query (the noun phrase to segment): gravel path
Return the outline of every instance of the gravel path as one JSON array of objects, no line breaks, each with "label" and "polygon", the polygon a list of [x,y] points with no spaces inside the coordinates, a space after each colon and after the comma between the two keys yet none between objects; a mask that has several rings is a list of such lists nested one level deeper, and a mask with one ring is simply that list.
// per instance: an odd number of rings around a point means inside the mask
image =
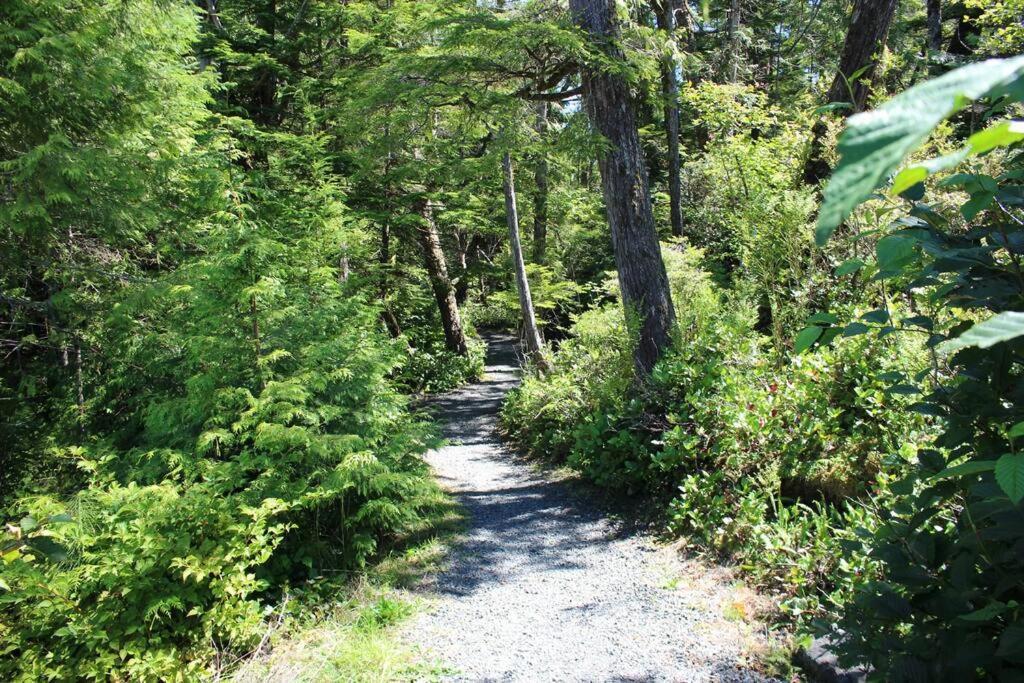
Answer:
[{"label": "gravel path", "polygon": [[736,599],[735,589],[724,577],[692,568],[682,575],[671,551],[617,525],[565,483],[548,479],[505,449],[494,430],[503,395],[517,384],[519,363],[510,336],[490,336],[486,380],[433,400],[450,444],[427,455],[439,479],[464,505],[470,518],[467,532],[453,550],[450,566],[428,587],[433,605],[411,624],[405,636],[428,656],[441,661],[455,681],[761,681],[767,679],[739,667],[745,649],[757,638],[748,624],[723,618],[723,606]]}]

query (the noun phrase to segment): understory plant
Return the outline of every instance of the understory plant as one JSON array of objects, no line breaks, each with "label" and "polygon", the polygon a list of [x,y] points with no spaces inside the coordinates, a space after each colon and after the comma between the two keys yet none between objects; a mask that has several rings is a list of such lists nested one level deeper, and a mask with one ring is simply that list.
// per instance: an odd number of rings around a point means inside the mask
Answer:
[{"label": "understory plant", "polygon": [[786,357],[765,337],[754,332],[758,309],[742,291],[722,291],[701,267],[701,251],[676,243],[663,249],[678,308],[679,328],[674,350],[658,364],[647,387],[635,386],[621,309],[615,303],[579,316],[571,336],[556,353],[551,374],[529,378],[509,397],[502,414],[506,430],[529,452],[563,461],[603,487],[656,498],[665,506],[668,530],[687,535],[708,549],[733,557],[758,584],[783,592],[782,609],[804,624],[843,601],[870,562],[862,556],[843,558],[841,543],[856,526],[870,526],[895,474],[905,470],[931,435],[925,418],[906,410],[914,399],[888,391],[887,376],[918,369],[924,362],[924,353],[902,339],[842,341],[827,353]]},{"label": "understory plant", "polygon": [[[845,335],[908,336],[928,351],[931,361],[920,372],[892,377],[893,389],[918,398],[909,410],[936,418],[942,430],[932,447],[920,450],[912,468],[889,486],[894,497],[875,523],[850,540],[851,551],[869,555],[878,566],[845,605],[834,638],[848,661],[868,663],[886,680],[1021,680],[1024,675],[1024,622],[1020,581],[1024,540],[1024,455],[1018,454],[1018,440],[1024,432],[1021,375],[1024,281],[1020,261],[1024,231],[1020,124],[1012,119],[1024,94],[1024,57],[970,65],[904,92],[876,111],[851,118],[840,142],[841,161],[827,188],[818,228],[819,242],[825,242],[860,202],[891,177],[891,184],[872,202],[878,238],[874,257],[844,267],[915,304],[914,315],[902,315],[887,305],[844,325],[837,320],[809,326],[800,334],[825,346],[838,329]],[[922,143],[944,118],[956,115],[970,100],[981,100],[979,125],[960,150],[909,165],[892,176],[901,160]],[[932,183],[930,177],[956,167],[959,171]]]}]

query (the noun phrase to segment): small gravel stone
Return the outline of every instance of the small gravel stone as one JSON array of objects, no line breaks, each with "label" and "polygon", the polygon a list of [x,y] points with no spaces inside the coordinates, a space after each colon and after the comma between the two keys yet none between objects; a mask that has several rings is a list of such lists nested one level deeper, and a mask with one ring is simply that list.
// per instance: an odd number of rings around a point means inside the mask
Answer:
[{"label": "small gravel stone", "polygon": [[434,607],[413,621],[404,635],[427,656],[438,659],[451,673],[449,681],[764,681],[764,676],[739,668],[744,645],[736,629],[722,628],[723,618],[683,591],[664,588],[665,575],[652,540],[609,520],[596,506],[574,494],[567,484],[551,480],[514,458],[495,433],[496,417],[505,394],[518,383],[518,358],[511,336],[490,335],[486,380],[433,400],[449,445],[426,456],[440,481],[463,504],[470,518],[467,532],[454,548],[450,566],[429,587]]}]

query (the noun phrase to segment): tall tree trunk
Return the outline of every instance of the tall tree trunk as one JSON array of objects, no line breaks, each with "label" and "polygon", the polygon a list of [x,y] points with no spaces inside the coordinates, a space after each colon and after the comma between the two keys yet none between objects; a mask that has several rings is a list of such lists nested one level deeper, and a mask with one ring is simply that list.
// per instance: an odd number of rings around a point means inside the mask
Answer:
[{"label": "tall tree trunk", "polygon": [[[827,103],[851,102],[851,93],[854,111],[864,111],[870,92],[870,85],[877,62],[876,56],[884,45],[899,0],[856,0],[837,73],[827,96]],[[858,71],[862,71],[853,83],[849,81]]]},{"label": "tall tree trunk", "polygon": [[[836,75],[826,96],[826,104],[852,102],[854,112],[864,111],[870,92],[870,84],[877,62],[877,54],[884,45],[899,0],[856,0]],[[824,158],[823,138],[828,129],[823,120],[819,120],[812,129],[812,139],[804,170],[804,179],[807,184],[816,184],[828,176],[831,170]]]},{"label": "tall tree trunk", "polygon": [[338,277],[339,283],[343,283],[347,282],[350,276],[350,264],[347,244],[342,243],[340,247],[338,271]]},{"label": "tall tree trunk", "polygon": [[76,399],[78,415],[78,424],[80,433],[84,433],[85,425],[84,381],[83,380],[83,366],[81,348],[81,342],[76,340],[75,349],[75,371],[76,393]]},{"label": "tall tree trunk", "polygon": [[949,8],[952,12],[951,19],[955,17],[954,29],[950,38],[947,50],[953,55],[969,56],[974,53],[974,46],[979,35],[980,27],[976,21],[983,9],[979,6],[969,6],[962,2],[950,4]]},{"label": "tall tree trunk", "polygon": [[524,331],[527,350],[538,367],[545,371],[549,368],[543,356],[543,347],[535,315],[521,247],[518,214],[516,200],[513,170],[510,154],[505,152],[502,162],[504,192],[507,224],[510,238],[510,249],[513,260],[514,272],[521,311],[524,323]]},{"label": "tall tree trunk", "polygon": [[380,282],[380,297],[382,304],[381,316],[390,335],[394,338],[400,337],[402,331],[399,322],[390,307],[388,300],[390,291],[389,282],[391,276],[390,233],[390,224],[386,221],[381,224],[381,246],[379,263],[381,267]]},{"label": "tall tree trunk", "polygon": [[464,231],[456,229],[455,234],[458,250],[457,256],[458,262],[458,275],[454,283],[455,291],[456,303],[460,306],[464,305],[468,298],[469,284],[469,253],[471,246],[472,240],[465,235]]},{"label": "tall tree trunk", "polygon": [[[663,351],[669,346],[675,321],[668,280],[662,259],[649,196],[647,172],[627,82],[618,74],[587,64],[582,73],[584,100],[592,125],[609,143],[608,149],[601,154],[599,165],[623,303],[627,310],[627,321],[637,315],[637,345],[634,359],[639,377],[646,378]],[[575,21],[604,52],[606,57],[617,62],[624,58],[619,45],[620,33],[615,20],[615,0],[570,0],[570,9]]]},{"label": "tall tree trunk", "polygon": [[937,52],[942,50],[942,21],[941,0],[927,0],[926,4],[927,14],[927,46],[929,50]]},{"label": "tall tree trunk", "polygon": [[729,81],[735,83],[738,79],[738,70],[740,58],[740,37],[739,33],[741,24],[741,9],[740,0],[730,0],[730,8],[728,12],[728,28],[729,48],[728,70]]},{"label": "tall tree trunk", "polygon": [[549,192],[548,187],[548,175],[549,169],[548,160],[543,147],[543,140],[547,130],[549,103],[542,101],[537,104],[535,126],[542,143],[541,148],[537,155],[534,168],[535,190],[533,197],[534,212],[533,219],[533,259],[535,263],[544,264],[546,257],[546,250],[548,219],[547,205]]},{"label": "tall tree trunk", "polygon": [[[671,55],[664,55],[661,67],[662,92],[664,100],[664,120],[668,157],[668,173],[670,204],[670,219],[673,236],[683,236],[683,227],[681,211],[680,150],[679,143],[679,85],[675,61]],[[675,18],[678,0],[663,0],[656,4],[656,12],[659,28],[665,32],[669,41],[674,40],[676,27]]]},{"label": "tall tree trunk", "polygon": [[432,206],[428,198],[424,197],[416,201],[416,210],[422,219],[422,223],[417,230],[427,272],[430,280],[433,293],[439,309],[447,348],[451,351],[463,356],[468,355],[468,348],[456,299],[454,288],[448,274],[445,256],[442,248],[436,223],[434,219]]}]

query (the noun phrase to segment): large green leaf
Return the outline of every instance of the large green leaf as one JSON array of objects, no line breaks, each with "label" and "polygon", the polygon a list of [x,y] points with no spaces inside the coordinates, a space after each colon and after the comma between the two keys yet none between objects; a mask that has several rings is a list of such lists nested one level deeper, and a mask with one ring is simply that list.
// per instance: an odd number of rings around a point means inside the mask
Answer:
[{"label": "large green leaf", "polygon": [[941,344],[939,349],[943,354],[948,354],[964,348],[971,347],[988,348],[997,343],[1010,340],[1024,334],[1024,313],[1008,311],[996,315],[989,319],[975,325],[957,337]]},{"label": "large green leaf", "polygon": [[938,473],[931,477],[931,481],[939,481],[955,477],[972,476],[993,470],[996,464],[995,461],[986,460],[982,461],[970,461],[946,468]]},{"label": "large green leaf", "polygon": [[[863,201],[872,193],[912,150],[921,144],[941,121],[973,100],[986,96],[993,97],[1010,92],[1017,98],[1024,87],[1024,55],[1004,60],[988,60],[963,67],[907,90],[875,110],[852,116],[839,142],[840,161],[824,192],[824,200],[820,211],[816,237],[819,244],[825,243],[839,224]],[[899,184],[905,184],[914,178],[903,177]]]},{"label": "large green leaf", "polygon": [[794,353],[799,354],[811,347],[814,343],[822,334],[823,328],[813,325],[805,328],[798,333],[794,342]]},{"label": "large green leaf", "polygon": [[995,466],[995,476],[998,484],[1015,505],[1024,498],[1024,454],[1012,454],[1008,453],[1000,457]]}]

